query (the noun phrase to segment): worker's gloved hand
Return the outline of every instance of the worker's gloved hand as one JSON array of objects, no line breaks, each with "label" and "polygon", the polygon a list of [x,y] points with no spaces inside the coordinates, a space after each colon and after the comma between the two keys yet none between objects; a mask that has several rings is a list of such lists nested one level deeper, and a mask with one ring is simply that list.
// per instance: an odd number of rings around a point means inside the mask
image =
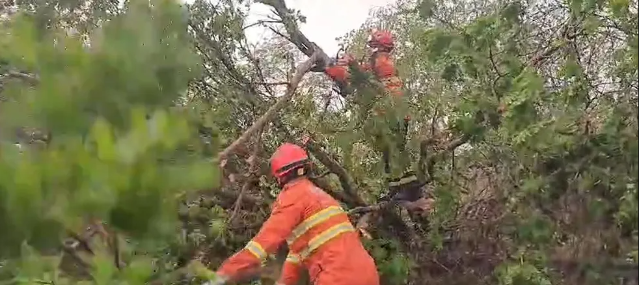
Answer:
[{"label": "worker's gloved hand", "polygon": [[225,285],[228,280],[228,278],[224,276],[217,275],[215,279],[213,280],[208,281],[202,284],[205,285]]}]

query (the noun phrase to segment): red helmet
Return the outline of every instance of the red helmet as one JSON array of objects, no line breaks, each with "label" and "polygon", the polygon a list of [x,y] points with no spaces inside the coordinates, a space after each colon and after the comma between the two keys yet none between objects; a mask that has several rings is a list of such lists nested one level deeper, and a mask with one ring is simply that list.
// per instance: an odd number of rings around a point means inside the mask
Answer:
[{"label": "red helmet", "polygon": [[394,40],[394,36],[388,31],[373,29],[370,34],[367,43],[369,47],[374,48],[381,48],[391,50],[395,47]]},{"label": "red helmet", "polygon": [[295,169],[308,163],[309,159],[307,152],[301,147],[297,145],[289,143],[285,143],[278,148],[273,154],[270,159],[271,172],[278,180]]}]

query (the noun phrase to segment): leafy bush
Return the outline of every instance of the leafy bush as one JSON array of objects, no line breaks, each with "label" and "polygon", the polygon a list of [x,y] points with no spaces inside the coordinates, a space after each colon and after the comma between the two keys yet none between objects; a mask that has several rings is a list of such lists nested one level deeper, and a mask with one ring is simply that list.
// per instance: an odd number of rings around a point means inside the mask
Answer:
[{"label": "leafy bush", "polygon": [[94,221],[103,223],[116,240],[123,236],[130,246],[136,245],[123,263],[128,265],[125,270],[116,270],[110,249],[104,246],[91,248],[95,256],[88,261],[95,284],[147,284],[154,270],[154,259],[145,255],[145,244],[160,245],[174,239],[181,225],[178,220],[179,197],[191,191],[213,187],[218,183],[217,166],[196,153],[185,155],[191,146],[200,144],[199,135],[195,133],[187,111],[174,104],[184,95],[190,81],[198,75],[198,56],[192,51],[181,8],[172,1],[157,1],[150,7],[143,1],[129,1],[127,10],[95,30],[89,39],[68,34],[63,28],[39,29],[30,14],[15,15],[2,31],[0,53],[7,65],[34,78],[32,85],[16,79],[8,82],[2,94],[8,100],[0,105],[3,130],[28,126],[51,134],[42,147],[22,141],[22,149],[6,142],[2,145],[0,165],[0,227],[7,230],[0,237],[0,260],[9,260],[0,269],[8,272],[15,284],[33,284],[40,281],[58,284],[70,284],[57,269],[60,257],[55,252],[65,237],[81,236],[86,226]]}]

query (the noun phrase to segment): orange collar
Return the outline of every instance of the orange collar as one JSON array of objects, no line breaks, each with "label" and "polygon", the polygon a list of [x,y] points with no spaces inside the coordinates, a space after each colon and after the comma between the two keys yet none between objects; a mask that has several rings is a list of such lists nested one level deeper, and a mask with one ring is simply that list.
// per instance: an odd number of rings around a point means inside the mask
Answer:
[{"label": "orange collar", "polygon": [[289,188],[297,185],[303,183],[309,182],[308,178],[304,177],[299,177],[301,178],[298,178],[289,182],[282,187],[282,191],[283,191]]}]

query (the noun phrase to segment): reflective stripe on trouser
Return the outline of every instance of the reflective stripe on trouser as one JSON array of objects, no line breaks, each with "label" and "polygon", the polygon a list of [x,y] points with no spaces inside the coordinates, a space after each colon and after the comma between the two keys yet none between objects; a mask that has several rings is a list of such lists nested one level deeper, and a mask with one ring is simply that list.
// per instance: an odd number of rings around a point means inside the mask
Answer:
[{"label": "reflective stripe on trouser", "polygon": [[310,240],[307,246],[298,252],[294,253],[289,253],[286,260],[288,262],[295,263],[299,263],[303,261],[307,258],[316,250],[322,246],[322,245],[344,233],[351,232],[355,231],[354,227],[348,222],[344,222],[331,227],[319,234]]}]

